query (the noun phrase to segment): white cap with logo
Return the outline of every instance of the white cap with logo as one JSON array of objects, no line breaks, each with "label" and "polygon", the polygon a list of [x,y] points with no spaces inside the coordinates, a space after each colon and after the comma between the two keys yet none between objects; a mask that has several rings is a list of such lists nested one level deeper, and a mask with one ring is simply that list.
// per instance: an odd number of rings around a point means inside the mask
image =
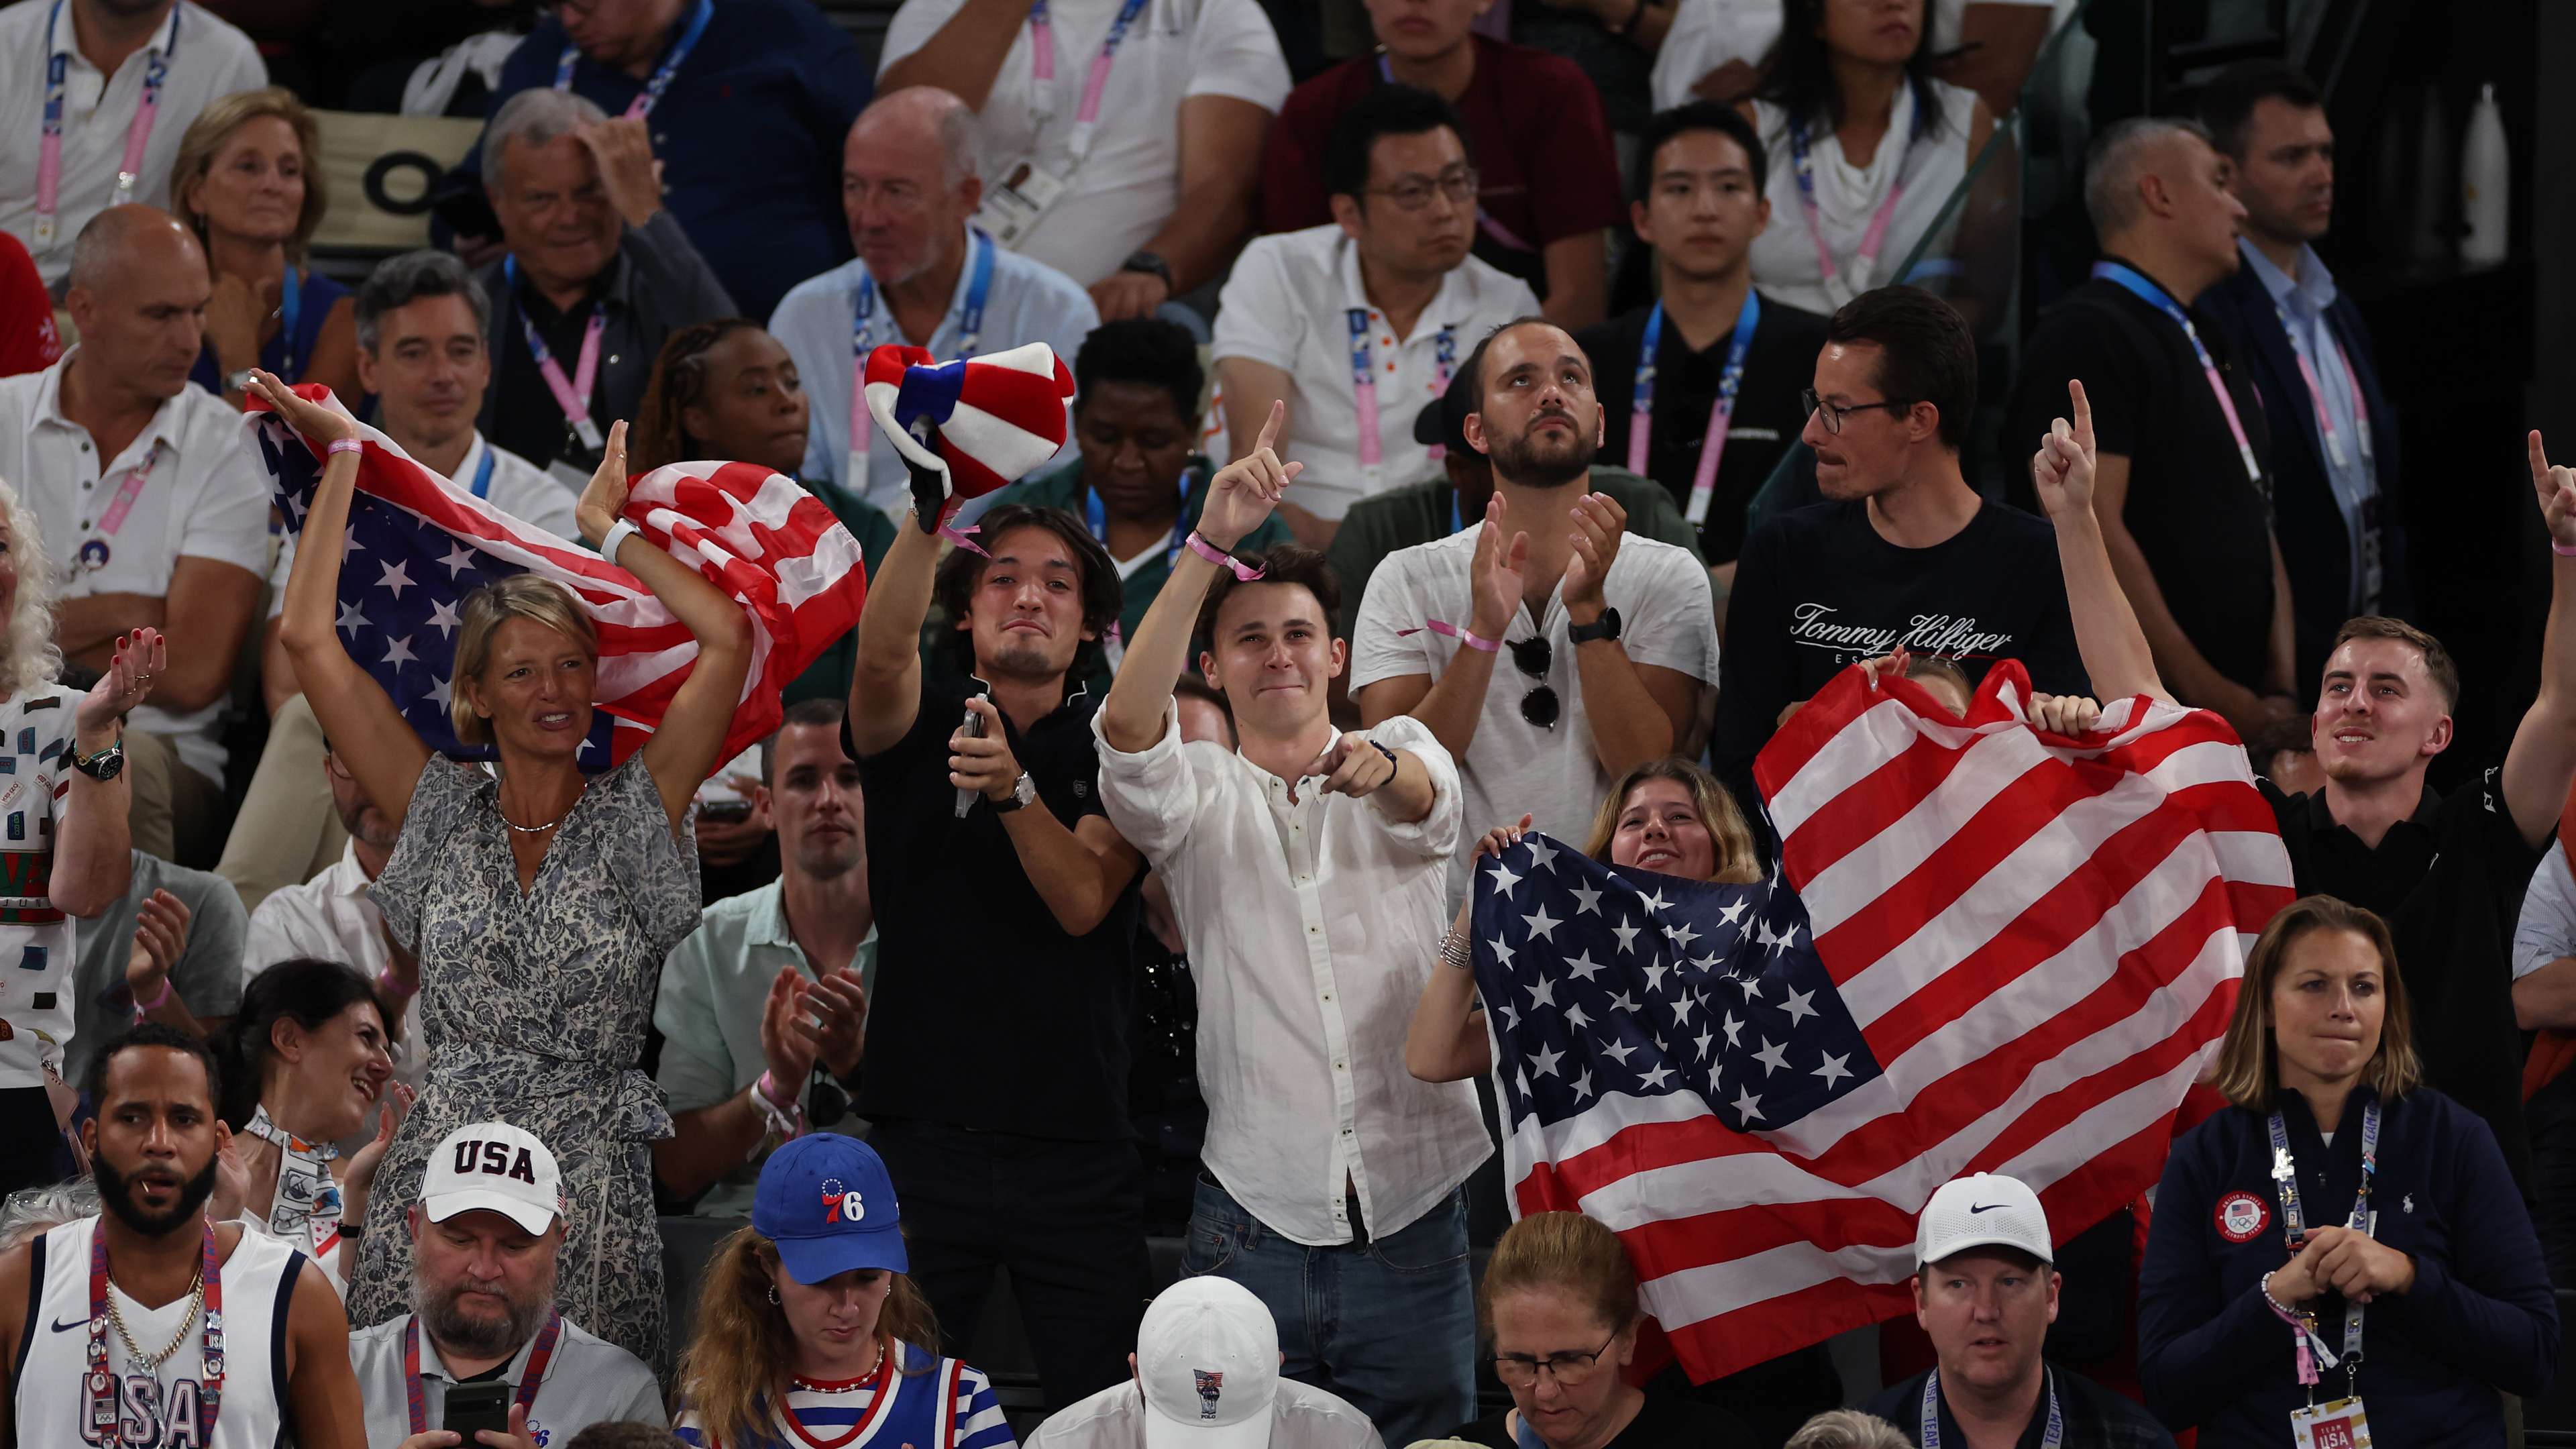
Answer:
[{"label": "white cap with logo", "polygon": [[1275,1321],[1266,1306],[1245,1287],[1214,1275],[1182,1279],[1159,1295],[1148,1307],[1140,1327],[1137,1369],[1148,1411],[1145,1420],[1145,1449],[1262,1449],[1268,1442],[1281,1366]]},{"label": "white cap with logo", "polygon": [[1936,1190],[1918,1218],[1917,1265],[1933,1264],[1974,1247],[2004,1247],[2021,1251],[2043,1263],[2053,1263],[2053,1247],[2048,1221],[2036,1194],[2021,1181],[2007,1176],[1981,1173],[1952,1180]]},{"label": "white cap with logo", "polygon": [[544,1233],[562,1212],[562,1188],[559,1164],[545,1144],[531,1133],[504,1123],[492,1122],[463,1126],[443,1139],[427,1158],[421,1200],[426,1217],[440,1223],[461,1213],[478,1210],[500,1211],[532,1235]]}]

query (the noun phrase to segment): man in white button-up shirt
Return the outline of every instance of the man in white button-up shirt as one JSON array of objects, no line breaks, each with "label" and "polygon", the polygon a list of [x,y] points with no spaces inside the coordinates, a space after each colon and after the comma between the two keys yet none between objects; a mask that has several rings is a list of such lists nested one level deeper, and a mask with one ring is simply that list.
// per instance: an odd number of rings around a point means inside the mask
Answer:
[{"label": "man in white button-up shirt", "polygon": [[[1281,465],[1274,447],[1286,410],[1276,404],[1253,453],[1217,474],[1189,545],[1140,627],[1095,725],[1104,808],[1164,878],[1199,985],[1198,1070],[1210,1116],[1184,1271],[1223,1274],[1257,1293],[1277,1317],[1288,1374],[1349,1399],[1397,1445],[1443,1433],[1472,1414],[1474,1332],[1461,1185],[1490,1151],[1470,1087],[1414,1081],[1403,1067],[1403,1038],[1437,952],[1448,860],[1460,843],[1459,783],[1451,757],[1420,722],[1401,718],[1370,734],[1336,732],[1327,714],[1328,687],[1346,660],[1332,633],[1337,591],[1319,554],[1285,545],[1256,563],[1219,560],[1269,515],[1299,465]],[[1172,695],[1196,631],[1208,637],[1198,665],[1233,709],[1239,748],[1179,741]]]}]

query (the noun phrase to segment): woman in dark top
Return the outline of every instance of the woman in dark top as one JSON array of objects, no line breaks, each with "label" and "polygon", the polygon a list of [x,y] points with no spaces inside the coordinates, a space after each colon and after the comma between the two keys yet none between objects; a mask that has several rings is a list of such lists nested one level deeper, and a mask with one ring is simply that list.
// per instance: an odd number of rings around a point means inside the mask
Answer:
[{"label": "woman in dark top", "polygon": [[327,210],[316,124],[310,112],[284,88],[272,87],[219,98],[188,127],[174,162],[171,185],[172,208],[197,236],[205,252],[212,288],[204,322],[204,344],[190,380],[240,405],[245,372],[256,366],[289,381],[327,384],[354,410],[364,393],[357,375],[354,303],[347,288],[306,268],[306,248]]},{"label": "woman in dark top", "polygon": [[1742,1422],[1722,1409],[1684,1399],[1648,1394],[1628,1381],[1641,1323],[1636,1278],[1625,1248],[1609,1227],[1576,1212],[1546,1212],[1524,1218],[1501,1236],[1489,1261],[1479,1293],[1480,1324],[1491,1344],[1491,1367],[1513,1396],[1513,1409],[1464,1425],[1455,1436],[1499,1449],[1751,1449],[1759,1442]]},{"label": "woman in dark top", "polygon": [[2250,953],[2213,1082],[2232,1104],[2176,1143],[2157,1195],[2140,1287],[2139,1369],[2148,1405],[2175,1431],[2197,1427],[2201,1449],[2283,1445],[2317,1405],[2316,1442],[2333,1442],[2330,1425],[2364,1400],[2370,1442],[2414,1449],[2506,1443],[2500,1391],[2530,1397],[2545,1389],[2558,1355],[2559,1321],[2533,1228],[2492,1133],[2482,1120],[2421,1083],[2407,1001],[2388,929],[2378,916],[2330,896],[2306,896],[2275,915]]}]

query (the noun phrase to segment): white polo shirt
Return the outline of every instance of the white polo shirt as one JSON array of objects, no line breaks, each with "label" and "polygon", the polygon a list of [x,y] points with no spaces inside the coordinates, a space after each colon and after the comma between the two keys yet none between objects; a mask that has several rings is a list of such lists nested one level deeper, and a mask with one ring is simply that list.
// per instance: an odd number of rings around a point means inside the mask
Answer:
[{"label": "white polo shirt", "polygon": [[[1498,654],[1473,739],[1459,763],[1466,820],[1459,849],[1452,853],[1447,902],[1452,908],[1466,893],[1470,850],[1483,831],[1531,813],[1534,828],[1562,839],[1582,839],[1612,782],[1598,761],[1559,585],[1537,623],[1521,608],[1503,634],[1507,644],[1537,635],[1550,641],[1549,669],[1543,681],[1522,674],[1508,649]],[[1415,675],[1439,678],[1463,645],[1422,627],[1430,619],[1465,627],[1472,616],[1471,566],[1479,531],[1472,529],[1390,554],[1372,574],[1353,629],[1350,672],[1353,693],[1380,680]],[[1604,601],[1622,616],[1621,645],[1632,662],[1679,670],[1713,687],[1718,677],[1719,646],[1705,569],[1683,548],[1631,533],[1625,535],[1603,585]],[[1552,730],[1530,725],[1520,711],[1524,695],[1544,681],[1560,700],[1560,714]]]},{"label": "white polo shirt", "polygon": [[[1408,335],[1398,340],[1364,294],[1356,245],[1336,223],[1256,238],[1241,254],[1222,293],[1214,333],[1213,360],[1238,357],[1285,369],[1295,385],[1289,404],[1290,459],[1306,464],[1296,486],[1296,501],[1325,518],[1338,519],[1357,500],[1437,474],[1428,446],[1413,440],[1412,425],[1421,407],[1447,391],[1441,356],[1446,332],[1449,377],[1491,330],[1516,317],[1538,314],[1539,302],[1527,284],[1471,256],[1449,274]],[[1381,458],[1374,470],[1363,463],[1349,313],[1366,309]]]},{"label": "white polo shirt", "polygon": [[[1735,59],[1757,69],[1782,30],[1783,0],[1680,0],[1664,43],[1658,51],[1651,82],[1654,107],[1661,110],[1688,102],[1698,81]],[[1964,14],[1971,0],[1932,0],[1931,39],[1936,53],[1951,51],[1961,42]],[[1972,0],[1979,3],[2050,6],[2058,11],[2051,27],[2073,12],[2074,0]]]},{"label": "white polo shirt", "polygon": [[[135,440],[104,468],[88,430],[64,417],[59,408],[60,379],[79,354],[78,348],[42,372],[0,379],[0,471],[34,512],[48,553],[63,576],[63,599],[122,592],[166,599],[176,564],[182,556],[210,559],[262,574],[268,564],[269,479],[246,442],[242,415],[212,393],[189,385],[167,400]],[[223,779],[225,756],[219,733],[222,699],[185,714],[146,704],[129,716],[135,728],[166,737],[183,763],[213,782]],[[84,550],[104,547],[106,560],[84,567]]]},{"label": "white polo shirt", "polygon": [[[775,310],[767,328],[789,352],[810,402],[809,442],[801,473],[805,481],[826,480],[898,518],[911,506],[908,471],[882,429],[872,428],[865,479],[849,478],[855,305],[866,271],[864,261],[855,259],[791,288]],[[1083,340],[1101,321],[1086,289],[1055,268],[1030,257],[997,248],[975,353],[990,354],[1035,341],[1048,343],[1070,369]],[[970,240],[950,304],[925,345],[943,361],[965,354],[968,346],[962,330],[980,243]],[[875,345],[909,345],[879,291],[873,315]]]},{"label": "white polo shirt", "polygon": [[[507,515],[570,540],[579,541],[576,511],[578,496],[556,476],[512,452],[489,443],[477,429],[468,452],[445,481],[460,492],[473,493],[479,481],[489,502]],[[269,573],[269,618],[280,618],[296,551],[296,533],[283,533]],[[482,473],[487,459],[491,467],[488,478]]]},{"label": "white polo shirt", "polygon": [[[1178,109],[1186,98],[1214,94],[1246,100],[1276,115],[1292,84],[1276,35],[1257,0],[1147,0],[1116,53],[1086,158],[1072,165],[1073,125],[1087,80],[1123,0],[1049,0],[1053,82],[1042,89],[1034,78],[1031,28],[1023,22],[996,73],[977,123],[980,172],[988,189],[1001,183],[1025,160],[1070,183],[1016,249],[1065,273],[1085,288],[1109,275],[1158,232],[1177,204],[1180,160]],[[904,0],[885,33],[879,72],[922,47],[961,8],[964,0]]]},{"label": "white polo shirt", "polygon": [[[26,0],[0,10],[0,227],[26,243],[48,287],[59,287],[70,265],[72,245],[83,225],[115,200],[117,173],[142,101],[145,77],[155,53],[165,54],[167,66],[131,201],[168,208],[168,184],[183,135],[205,106],[219,97],[268,85],[267,69],[245,33],[189,0],[179,0],[147,46],[127,58],[112,76],[102,74],[76,46],[70,0]],[[65,56],[61,174],[54,234],[49,245],[37,245],[37,185],[50,54]]]}]

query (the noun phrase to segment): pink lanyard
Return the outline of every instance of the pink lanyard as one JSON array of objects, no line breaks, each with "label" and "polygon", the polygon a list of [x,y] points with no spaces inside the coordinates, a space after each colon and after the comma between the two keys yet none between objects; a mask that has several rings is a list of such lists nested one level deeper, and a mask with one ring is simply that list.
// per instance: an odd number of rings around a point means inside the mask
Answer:
[{"label": "pink lanyard", "polygon": [[112,547],[109,541],[119,532],[144,488],[158,457],[159,444],[156,440],[143,463],[128,470],[96,524],[95,531],[78,546],[75,577],[103,569],[111,559]]},{"label": "pink lanyard", "polygon": [[1824,236],[1806,130],[1802,123],[1792,121],[1789,126],[1794,168],[1806,220],[1816,249],[1822,286],[1837,306],[1871,288],[1892,216],[1905,192],[1903,165],[1910,158],[1911,138],[1898,163],[1899,177],[1871,219],[1852,264],[1850,281],[1843,279]]},{"label": "pink lanyard", "polygon": [[[33,237],[36,251],[52,247],[56,238],[68,56],[53,47],[63,4],[55,0],[46,27],[47,79],[43,109]],[[125,205],[132,201],[157,113],[159,92],[166,79],[169,58],[174,52],[182,10],[174,5],[169,31],[161,46],[147,50],[142,94],[129,127],[112,204]]]},{"label": "pink lanyard", "polygon": [[[589,401],[596,377],[604,327],[604,313],[596,303],[586,326],[574,376],[568,380],[559,364],[552,356],[522,304],[519,309],[525,339],[540,374],[563,415],[586,449],[595,453],[603,447],[603,437],[590,416]],[[515,258],[504,259],[506,289],[515,297]]]},{"label": "pink lanyard", "polygon": [[[2339,468],[2348,465],[2339,431],[2334,424],[2322,382],[2296,326],[2286,311],[2276,304],[2275,310],[2287,336],[2312,403],[2325,447],[2333,465]],[[2334,351],[2348,387],[2354,414],[2361,461],[2367,466],[2374,457],[2371,426],[2363,393],[2346,350],[2321,315],[2317,324]]]},{"label": "pink lanyard", "polygon": [[[1145,0],[1124,0],[1091,66],[1069,140],[1069,150],[1076,163],[1086,156],[1116,55],[1129,27],[1144,8]],[[1033,80],[1041,87],[1051,85],[1055,72],[1051,20],[1047,0],[1032,0],[1029,21],[1031,35]]]},{"label": "pink lanyard", "polygon": [[[1366,471],[1370,492],[1378,491],[1384,450],[1379,430],[1380,415],[1374,377],[1373,349],[1369,339],[1372,323],[1370,308],[1355,307],[1346,309],[1350,338],[1359,460]],[[1443,325],[1435,339],[1438,395],[1445,396],[1454,370],[1456,331],[1455,324]],[[1445,444],[1433,448],[1434,459],[1445,456]]]},{"label": "pink lanyard", "polygon": [[2161,286],[2125,264],[2107,260],[2095,263],[2091,275],[2111,281],[2164,313],[2181,328],[2226,420],[2249,480],[2268,500],[2269,490],[2232,397],[2212,357],[2203,344],[2189,315]]}]

